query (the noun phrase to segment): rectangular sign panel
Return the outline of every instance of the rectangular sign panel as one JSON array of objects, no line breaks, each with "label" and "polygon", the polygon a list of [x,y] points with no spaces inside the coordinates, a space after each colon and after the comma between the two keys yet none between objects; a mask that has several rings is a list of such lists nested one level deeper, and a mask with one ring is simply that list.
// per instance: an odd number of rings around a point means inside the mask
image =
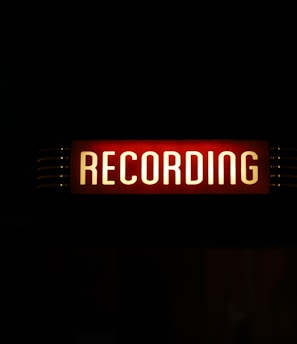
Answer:
[{"label": "rectangular sign panel", "polygon": [[265,194],[269,193],[270,175],[269,152],[269,145],[268,141],[254,140],[82,140],[72,142],[71,153],[71,192],[75,194]]}]

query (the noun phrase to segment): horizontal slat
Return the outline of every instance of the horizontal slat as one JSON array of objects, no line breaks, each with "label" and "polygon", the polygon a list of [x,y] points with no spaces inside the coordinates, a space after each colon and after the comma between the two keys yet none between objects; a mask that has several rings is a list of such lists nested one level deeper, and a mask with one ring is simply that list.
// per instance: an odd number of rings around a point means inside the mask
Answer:
[{"label": "horizontal slat", "polygon": [[49,152],[54,151],[68,151],[71,149],[67,147],[51,147],[53,148],[48,148],[38,149],[37,153]]},{"label": "horizontal slat", "polygon": [[37,188],[50,188],[59,187],[57,188],[69,187],[69,184],[67,183],[59,183],[61,184],[55,183],[57,184],[43,184],[37,185]]},{"label": "horizontal slat", "polygon": [[68,165],[47,165],[49,166],[38,167],[37,170],[38,171],[53,169],[68,169],[71,167]]},{"label": "horizontal slat", "polygon": [[38,158],[37,161],[38,162],[50,160],[68,160],[71,158],[67,156],[54,156],[52,157],[48,157]]},{"label": "horizontal slat", "polygon": [[68,174],[63,174],[65,175],[61,174],[59,175],[53,174],[49,175],[39,176],[38,175],[37,180],[42,179],[60,178],[68,178],[71,176]]}]

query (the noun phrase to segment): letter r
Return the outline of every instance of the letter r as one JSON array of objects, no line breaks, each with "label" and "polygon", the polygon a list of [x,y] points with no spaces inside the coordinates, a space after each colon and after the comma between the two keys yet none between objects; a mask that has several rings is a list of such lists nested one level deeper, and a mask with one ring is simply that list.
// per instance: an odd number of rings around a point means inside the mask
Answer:
[{"label": "letter r", "polygon": [[[89,151],[82,151],[80,155],[80,185],[85,185],[86,183],[86,171],[91,171],[92,177],[92,185],[96,185],[97,183],[97,169],[96,169],[98,162],[98,158],[96,153]],[[87,163],[87,156],[91,156],[91,164],[89,165],[85,164]]]}]

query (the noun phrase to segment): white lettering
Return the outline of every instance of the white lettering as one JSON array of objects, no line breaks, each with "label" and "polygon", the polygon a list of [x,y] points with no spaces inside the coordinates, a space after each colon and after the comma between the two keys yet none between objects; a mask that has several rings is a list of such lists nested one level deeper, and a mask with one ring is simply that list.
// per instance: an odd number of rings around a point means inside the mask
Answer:
[{"label": "white lettering", "polygon": [[127,180],[126,175],[126,157],[129,156],[133,159],[131,160],[137,160],[137,154],[131,151],[125,151],[127,152],[123,152],[120,157],[120,180],[123,184],[127,185],[131,185],[135,183],[137,180],[137,176],[133,175],[130,180]]},{"label": "white lettering", "polygon": [[254,160],[258,160],[258,156],[255,152],[251,151],[247,151],[241,154],[241,181],[246,184],[249,185],[255,184],[258,180],[258,166],[254,165],[249,166],[249,168],[248,169],[252,171],[252,177],[249,181],[247,178],[247,156],[251,156],[253,159]]},{"label": "white lettering", "polygon": [[[159,156],[156,152],[150,151],[146,151],[148,152],[143,153],[141,159],[141,176],[142,182],[148,185],[152,185],[157,183],[159,180]],[[153,159],[153,176],[151,180],[148,179],[148,167],[147,160],[150,155]]]},{"label": "white lettering", "polygon": [[[98,163],[98,159],[97,154],[91,151],[82,151],[80,154],[80,185],[85,185],[86,183],[86,171],[90,171],[92,175],[92,185],[96,185],[97,183],[97,170],[96,168]],[[91,157],[91,163],[90,165],[86,165],[87,161],[87,156]]]},{"label": "white lettering", "polygon": [[[163,155],[163,182],[164,186],[169,184],[169,171],[174,171],[175,173],[175,184],[180,186],[181,182],[181,173],[180,169],[181,159],[180,154],[174,151],[165,151]],[[175,159],[175,163],[171,165],[169,159],[170,161],[170,157],[174,157]]]},{"label": "white lettering", "polygon": [[102,184],[105,185],[114,185],[115,183],[115,181],[109,180],[108,177],[108,171],[113,170],[115,170],[115,166],[110,166],[108,163],[108,157],[114,155],[115,155],[115,151],[104,151],[102,155]]},{"label": "white lettering", "polygon": [[[189,185],[196,185],[200,184],[203,180],[203,154],[197,151],[187,151],[186,154],[186,165],[185,169],[186,177],[186,184]],[[192,178],[192,156],[196,156],[197,160],[197,177],[194,181]]]},{"label": "white lettering", "polygon": [[225,168],[224,161],[226,156],[229,156],[230,158],[230,183],[231,185],[235,185],[236,183],[236,157],[234,153],[230,151],[224,151],[220,153],[218,157],[218,166],[219,182],[218,180],[219,185],[223,185],[224,183],[224,166]]},{"label": "white lettering", "polygon": [[[163,151],[163,161],[160,161],[161,157],[157,152],[151,151],[143,152],[140,157],[134,151],[125,151],[120,154],[119,159],[112,160],[109,158],[116,155],[116,151],[102,151],[102,157],[101,166],[98,166],[98,156],[95,152],[89,151],[80,151],[80,185],[86,185],[88,173],[90,174],[90,181],[91,185],[98,185],[98,173],[101,167],[101,175],[102,185],[115,185],[118,177],[121,184],[128,185],[136,184],[140,179],[143,184],[150,185],[158,184],[160,176],[163,174],[162,184],[167,185],[172,184],[177,185],[181,185],[182,179],[186,185],[198,185],[204,182],[210,185],[225,185],[227,175],[231,185],[236,185],[238,175],[242,184],[251,185],[257,183],[259,179],[259,165],[247,162],[259,160],[256,152],[252,151],[245,151],[238,157],[238,161],[235,153],[230,151],[221,151],[216,157],[213,151],[208,151],[203,154],[198,151],[185,151],[184,161],[181,158],[181,154],[175,151]],[[110,171],[115,171],[119,169],[119,173],[110,174]],[[163,166],[163,172],[160,171],[160,166]]]},{"label": "white lettering", "polygon": [[214,152],[212,151],[208,151],[208,183],[209,185],[213,185],[214,183]]}]

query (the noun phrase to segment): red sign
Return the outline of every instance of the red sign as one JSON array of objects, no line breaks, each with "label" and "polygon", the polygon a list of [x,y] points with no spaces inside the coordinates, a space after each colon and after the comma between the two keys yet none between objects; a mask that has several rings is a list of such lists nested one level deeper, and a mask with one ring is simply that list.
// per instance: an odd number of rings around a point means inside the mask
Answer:
[{"label": "red sign", "polygon": [[71,155],[71,192],[77,194],[265,194],[269,193],[270,168],[269,163],[269,145],[268,141],[243,140],[133,140],[84,140],[72,142]]}]

